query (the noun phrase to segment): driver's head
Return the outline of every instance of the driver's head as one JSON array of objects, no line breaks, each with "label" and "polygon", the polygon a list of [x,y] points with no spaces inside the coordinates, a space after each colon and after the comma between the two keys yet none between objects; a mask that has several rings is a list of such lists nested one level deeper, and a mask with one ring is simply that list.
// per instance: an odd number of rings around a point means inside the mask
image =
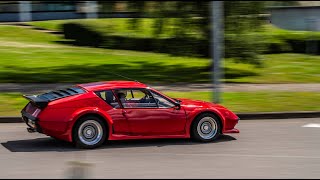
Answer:
[{"label": "driver's head", "polygon": [[118,98],[121,99],[126,98],[127,91],[126,93],[126,91],[122,91],[120,89],[117,93]]}]

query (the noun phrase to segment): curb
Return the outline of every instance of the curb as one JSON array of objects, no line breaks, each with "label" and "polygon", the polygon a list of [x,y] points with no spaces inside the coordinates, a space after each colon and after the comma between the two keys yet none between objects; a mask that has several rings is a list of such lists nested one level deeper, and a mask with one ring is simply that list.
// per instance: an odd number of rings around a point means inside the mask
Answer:
[{"label": "curb", "polygon": [[275,112],[257,113],[236,113],[241,120],[250,120],[267,119],[281,119],[300,118],[315,118],[320,117],[320,111],[300,111],[296,112]]},{"label": "curb", "polygon": [[0,123],[23,123],[24,122],[21,117],[0,117]]},{"label": "curb", "polygon": [[[240,120],[250,120],[269,119],[281,119],[300,118],[315,118],[320,117],[320,111],[303,111],[299,112],[276,112],[256,113],[236,113]],[[0,117],[0,123],[22,123],[24,122],[21,117]]]}]

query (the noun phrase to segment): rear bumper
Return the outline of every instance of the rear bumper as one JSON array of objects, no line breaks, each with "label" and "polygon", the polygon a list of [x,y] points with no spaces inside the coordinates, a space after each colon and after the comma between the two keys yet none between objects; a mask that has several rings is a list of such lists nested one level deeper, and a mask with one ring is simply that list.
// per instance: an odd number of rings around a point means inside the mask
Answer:
[{"label": "rear bumper", "polygon": [[72,134],[72,130],[68,131],[68,129],[71,129],[68,123],[66,123],[58,121],[44,121],[44,119],[38,120],[40,119],[35,117],[23,110],[24,111],[21,111],[22,116],[22,120],[26,123],[27,127],[27,131],[30,133],[36,132],[44,134],[50,136],[60,139],[72,142],[72,137],[71,132]]},{"label": "rear bumper", "polygon": [[42,133],[42,129],[38,122],[39,121],[38,118],[34,117],[30,114],[25,111],[21,111],[22,117],[22,119],[26,124],[28,126],[27,131],[31,133],[32,132],[37,132]]}]

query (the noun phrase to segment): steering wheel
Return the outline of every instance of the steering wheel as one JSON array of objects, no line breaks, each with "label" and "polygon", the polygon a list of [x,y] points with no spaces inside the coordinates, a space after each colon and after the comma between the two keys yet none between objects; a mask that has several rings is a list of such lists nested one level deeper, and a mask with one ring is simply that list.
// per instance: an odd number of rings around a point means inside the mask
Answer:
[{"label": "steering wheel", "polygon": [[146,103],[147,101],[147,96],[146,95],[138,101],[141,103]]},{"label": "steering wheel", "polygon": [[154,99],[156,104],[159,105],[160,103],[160,101],[156,98],[152,98]]}]

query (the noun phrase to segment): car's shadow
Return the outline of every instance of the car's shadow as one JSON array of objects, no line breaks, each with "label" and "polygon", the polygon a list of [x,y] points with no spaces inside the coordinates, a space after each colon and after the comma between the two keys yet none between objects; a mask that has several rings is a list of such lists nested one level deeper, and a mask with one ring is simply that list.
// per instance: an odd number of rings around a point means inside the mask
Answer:
[{"label": "car's shadow", "polygon": [[[4,143],[1,143],[5,148],[12,152],[40,152],[53,151],[62,152],[79,151],[83,151],[88,149],[79,149],[73,146],[71,143],[63,141],[56,140],[52,138],[48,137],[49,138],[40,138],[24,140],[8,141]],[[109,141],[105,144],[97,149],[105,149],[122,148],[145,147],[153,146],[160,147],[174,145],[190,145],[205,144],[200,142],[195,142],[189,139],[149,139],[147,140],[129,140],[113,141]],[[235,140],[237,139],[233,137],[228,135],[221,135],[218,139],[208,143],[217,143]]]}]

